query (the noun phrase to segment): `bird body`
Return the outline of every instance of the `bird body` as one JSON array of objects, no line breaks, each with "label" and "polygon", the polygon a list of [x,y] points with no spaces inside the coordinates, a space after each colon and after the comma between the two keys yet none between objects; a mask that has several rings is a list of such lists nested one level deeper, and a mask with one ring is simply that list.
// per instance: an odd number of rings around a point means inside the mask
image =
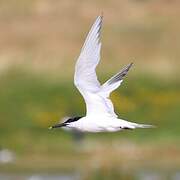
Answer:
[{"label": "bird body", "polygon": [[132,130],[136,128],[149,128],[153,126],[151,125],[149,125],[139,124],[127,121],[110,116],[109,116],[106,114],[102,115],[90,115],[83,117],[76,121],[70,123],[66,125],[66,128],[71,128],[71,129],[83,132],[94,132],[92,133],[101,132],[114,132],[124,130],[128,130],[126,129]]},{"label": "bird body", "polygon": [[114,110],[113,104],[109,97],[112,91],[118,88],[131,67],[133,63],[131,63],[126,66],[120,71],[108,80],[103,84],[101,85],[97,78],[96,71],[96,66],[98,65],[100,58],[100,51],[101,47],[100,38],[100,32],[102,24],[102,16],[98,16],[96,20],[92,26],[83,46],[75,67],[74,82],[75,85],[83,97],[86,104],[86,116],[82,117],[68,118],[65,122],[57,124],[51,127],[52,128],[63,127],[68,128],[79,131],[86,132],[113,132],[122,130],[127,129],[143,128],[147,128],[154,127],[151,125],[139,124],[119,119]]},{"label": "bird body", "polygon": [[114,132],[122,129],[123,121],[120,120],[116,118],[109,117],[106,115],[102,116],[104,115],[97,116],[99,115],[92,116],[94,115],[87,116],[83,117],[77,121],[72,123],[67,126],[73,129],[84,132],[108,132]]}]

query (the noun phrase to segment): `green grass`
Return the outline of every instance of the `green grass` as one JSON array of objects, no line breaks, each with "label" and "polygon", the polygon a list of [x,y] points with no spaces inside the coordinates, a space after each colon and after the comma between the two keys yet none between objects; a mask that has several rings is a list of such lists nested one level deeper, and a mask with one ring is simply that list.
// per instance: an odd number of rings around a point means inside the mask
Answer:
[{"label": "green grass", "polygon": [[[179,61],[180,54],[179,47],[179,20],[180,14],[178,1],[169,2],[147,1],[102,1],[88,0],[82,4],[82,1],[46,1],[16,1],[0,0],[0,6],[1,31],[0,36],[1,41],[0,66],[0,148],[8,148],[16,153],[16,161],[11,164],[0,164],[0,171],[19,171],[23,172],[32,171],[58,172],[62,170],[75,170],[80,169],[85,172],[85,179],[87,174],[92,174],[89,179],[132,179],[122,175],[118,168],[123,169],[125,164],[129,174],[131,167],[136,167],[139,163],[143,168],[152,163],[169,167],[180,167],[180,148],[179,144],[180,126],[180,100]],[[102,10],[104,14],[104,21],[102,35],[102,41],[103,45],[101,54],[102,60],[97,70],[99,77],[104,79],[109,76],[104,72],[114,73],[121,67],[131,61],[136,65],[130,75],[118,90],[112,94],[116,112],[121,118],[136,122],[157,125],[156,129],[129,131],[117,133],[88,134],[80,144],[75,143],[71,134],[62,130],[48,130],[49,126],[57,122],[64,116],[85,115],[85,105],[81,96],[78,91],[73,85],[72,79],[74,63],[78,55],[86,34],[95,18]],[[144,72],[152,74],[137,74]],[[9,67],[15,68],[7,71]]]},{"label": "green grass", "polygon": [[[20,71],[13,70],[0,77],[1,88],[0,91],[0,117],[1,129],[0,133],[4,136],[13,135],[17,132],[25,132],[31,136],[34,133],[42,134],[47,132],[48,126],[58,121],[64,116],[85,115],[85,105],[82,98],[77,89],[73,86],[72,82],[61,82],[61,80],[51,81],[47,79]],[[179,113],[180,101],[180,83],[175,81],[169,82],[158,79],[146,77],[136,77],[132,79],[129,78],[124,81],[121,87],[111,95],[111,97],[115,105],[115,109],[121,118],[142,123],[156,124],[159,130],[153,130],[156,134],[156,136],[161,136],[162,133],[166,132],[166,136],[179,136],[180,131],[179,120],[180,111]]]},{"label": "green grass", "polygon": [[[0,76],[0,82],[1,86],[0,91],[0,147],[10,149],[16,152],[19,158],[15,167],[11,165],[13,169],[19,166],[28,169],[34,170],[40,168],[47,168],[42,162],[47,161],[52,169],[67,168],[67,163],[55,164],[52,162],[58,159],[60,162],[64,159],[71,161],[71,168],[74,167],[79,157],[83,162],[88,152],[83,153],[78,150],[78,145],[74,147],[74,142],[71,134],[60,130],[48,130],[49,126],[57,122],[61,117],[69,115],[84,115],[85,111],[85,106],[82,98],[71,82],[61,82],[61,79],[52,80],[28,73],[21,70],[12,70]],[[121,118],[141,123],[154,124],[158,128],[145,130],[139,129],[135,131],[126,131],[118,133],[107,133],[86,135],[85,141],[92,143],[100,143],[105,149],[108,144],[112,145],[115,142],[129,142],[137,144],[150,144],[154,146],[158,144],[173,144],[173,142],[178,142],[180,134],[179,118],[180,116],[180,83],[175,81],[170,82],[146,76],[137,76],[132,79],[127,78],[119,89],[111,95],[117,112]],[[29,165],[27,162],[31,156],[35,158],[36,165]],[[3,166],[4,169],[9,169],[9,166]]]}]

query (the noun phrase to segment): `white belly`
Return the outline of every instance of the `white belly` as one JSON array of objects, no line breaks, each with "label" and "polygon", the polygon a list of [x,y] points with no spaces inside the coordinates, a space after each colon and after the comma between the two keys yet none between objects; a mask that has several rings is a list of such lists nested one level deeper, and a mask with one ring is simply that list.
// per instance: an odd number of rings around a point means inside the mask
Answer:
[{"label": "white belly", "polygon": [[84,117],[77,121],[72,124],[71,123],[71,128],[79,131],[86,132],[114,132],[122,130],[121,125],[121,120],[115,118],[107,117],[101,117],[96,116],[98,117]]}]

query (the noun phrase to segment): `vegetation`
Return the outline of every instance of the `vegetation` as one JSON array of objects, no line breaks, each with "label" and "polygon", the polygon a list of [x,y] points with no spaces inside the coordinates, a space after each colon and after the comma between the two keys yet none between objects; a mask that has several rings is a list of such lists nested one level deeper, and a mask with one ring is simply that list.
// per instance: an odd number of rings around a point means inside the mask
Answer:
[{"label": "vegetation", "polygon": [[[179,143],[180,129],[179,123],[180,111],[180,85],[179,76],[180,68],[179,64],[180,50],[179,20],[180,14],[179,7],[180,1],[142,0],[116,1],[88,0],[84,1],[78,0],[74,1],[70,0],[53,1],[47,0],[21,0],[17,1],[9,0],[0,0],[0,23],[1,27],[0,38],[0,153],[1,160],[1,149],[8,149],[15,153],[15,161],[5,164],[0,162],[0,173],[7,171],[7,175],[10,171],[31,172],[65,172],[80,171],[85,179],[132,179],[129,173],[153,168],[157,170],[164,168],[163,175],[169,173],[169,169],[179,169],[180,165],[180,147]],[[63,116],[85,115],[85,105],[81,96],[74,86],[72,81],[74,65],[87,32],[92,22],[103,10],[104,16],[104,22],[102,32],[102,60],[97,69],[98,77],[105,80],[125,65],[133,61],[135,68],[130,73],[119,89],[111,95],[115,109],[120,118],[136,122],[156,125],[157,128],[145,130],[141,129],[134,131],[125,131],[118,133],[87,134],[83,139],[79,139],[73,133],[58,129],[50,131],[48,127],[59,121]],[[135,179],[144,179],[138,177]]]},{"label": "vegetation", "polygon": [[[2,166],[2,169],[10,168],[15,169],[19,166],[30,170],[52,168],[54,172],[57,168],[66,169],[74,168],[74,164],[79,158],[83,163],[86,154],[92,154],[91,159],[96,153],[101,154],[102,158],[106,148],[109,149],[108,145],[112,145],[112,156],[109,154],[112,159],[117,160],[113,153],[117,154],[115,144],[119,148],[118,151],[123,152],[123,146],[129,152],[132,147],[136,149],[135,154],[141,150],[146,148],[146,146],[161,149],[164,145],[169,146],[176,143],[179,139],[180,132],[179,121],[180,111],[179,113],[180,103],[180,84],[176,81],[167,82],[164,80],[156,79],[152,77],[144,76],[140,76],[132,78],[128,78],[123,84],[112,96],[116,111],[119,115],[122,118],[141,123],[147,123],[157,125],[155,129],[128,131],[106,134],[106,133],[90,135],[85,136],[85,140],[81,142],[75,142],[72,134],[59,129],[51,131],[47,128],[55,123],[64,116],[85,115],[85,106],[82,98],[77,90],[73,86],[71,81],[67,82],[60,82],[60,80],[47,79],[33,74],[18,70],[12,70],[1,76],[0,81],[1,86],[0,93],[0,125],[0,144],[1,148],[7,148],[13,150],[19,157],[16,166]],[[71,162],[69,166],[65,163],[59,164],[63,159]],[[32,166],[26,162],[37,162]],[[43,165],[44,160],[48,165]],[[150,158],[149,155],[145,155],[146,158]],[[177,145],[173,148],[178,149]],[[78,148],[80,144],[81,149]]]}]

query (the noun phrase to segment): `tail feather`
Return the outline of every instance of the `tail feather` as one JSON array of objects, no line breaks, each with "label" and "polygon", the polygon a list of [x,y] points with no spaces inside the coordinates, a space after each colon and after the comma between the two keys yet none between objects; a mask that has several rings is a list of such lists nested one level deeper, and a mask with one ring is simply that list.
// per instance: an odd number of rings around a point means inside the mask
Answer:
[{"label": "tail feather", "polygon": [[135,124],[137,123],[134,124],[135,128],[155,128],[155,126],[154,125],[142,124]]}]

